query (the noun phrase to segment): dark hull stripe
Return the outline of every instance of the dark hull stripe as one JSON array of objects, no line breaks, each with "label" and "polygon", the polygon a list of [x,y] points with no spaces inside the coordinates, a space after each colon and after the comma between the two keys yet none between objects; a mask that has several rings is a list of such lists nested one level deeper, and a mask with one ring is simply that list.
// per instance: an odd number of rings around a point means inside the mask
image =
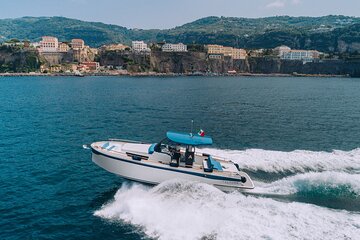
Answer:
[{"label": "dark hull stripe", "polygon": [[143,166],[153,168],[169,171],[179,172],[182,173],[186,174],[193,175],[210,179],[219,180],[230,181],[237,182],[241,182],[241,180],[239,179],[230,178],[219,176],[205,174],[192,172],[185,171],[176,169],[160,167],[158,166],[154,166],[142,163],[119,158],[112,156],[107,155],[98,151],[93,148],[92,147],[92,152],[97,155],[102,155],[106,157],[121,161],[129,163]]}]

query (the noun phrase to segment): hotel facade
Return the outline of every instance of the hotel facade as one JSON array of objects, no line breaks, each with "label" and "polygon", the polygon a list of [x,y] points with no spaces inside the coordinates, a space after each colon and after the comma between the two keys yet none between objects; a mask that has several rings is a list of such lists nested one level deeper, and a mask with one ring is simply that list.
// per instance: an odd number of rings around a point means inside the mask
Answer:
[{"label": "hotel facade", "polygon": [[207,47],[209,58],[216,59],[218,59],[219,58],[214,56],[222,55],[225,57],[230,57],[233,59],[246,59],[247,55],[247,54],[246,50],[242,49],[232,48],[234,47],[228,47],[220,45],[207,45]]},{"label": "hotel facade", "polygon": [[319,59],[321,53],[315,50],[293,50],[290,48],[286,46],[282,46],[275,48],[274,51],[280,58],[280,59],[287,60],[299,60],[305,62],[311,62],[317,59]]},{"label": "hotel facade", "polygon": [[80,49],[84,48],[85,44],[84,40],[80,39],[72,39],[71,42],[71,47],[74,49]]},{"label": "hotel facade", "polygon": [[132,41],[132,47],[133,51],[138,52],[149,52],[151,51],[147,44],[143,41]]},{"label": "hotel facade", "polygon": [[187,52],[187,45],[186,45],[182,43],[176,44],[167,43],[162,46],[162,51],[165,52]]},{"label": "hotel facade", "polygon": [[42,52],[58,52],[59,44],[58,38],[49,36],[43,36],[41,41],[40,42],[40,46],[39,51]]}]

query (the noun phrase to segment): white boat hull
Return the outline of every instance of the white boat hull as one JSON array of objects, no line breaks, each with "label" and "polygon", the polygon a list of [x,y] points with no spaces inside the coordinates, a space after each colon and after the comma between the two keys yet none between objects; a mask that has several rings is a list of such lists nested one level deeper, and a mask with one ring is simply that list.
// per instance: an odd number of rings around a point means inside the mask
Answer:
[{"label": "white boat hull", "polygon": [[120,158],[117,156],[102,152],[97,149],[92,148],[93,153],[92,156],[92,161],[100,167],[110,172],[120,176],[126,179],[154,185],[173,179],[180,179],[190,181],[201,182],[213,185],[223,190],[244,189],[253,189],[254,187],[253,183],[248,175],[244,172],[239,172],[241,176],[246,178],[246,182],[241,181],[239,178],[219,176],[213,173],[200,172],[190,169],[185,169],[175,168],[167,165],[159,166],[156,164],[152,164],[145,161],[140,161],[129,159]]}]

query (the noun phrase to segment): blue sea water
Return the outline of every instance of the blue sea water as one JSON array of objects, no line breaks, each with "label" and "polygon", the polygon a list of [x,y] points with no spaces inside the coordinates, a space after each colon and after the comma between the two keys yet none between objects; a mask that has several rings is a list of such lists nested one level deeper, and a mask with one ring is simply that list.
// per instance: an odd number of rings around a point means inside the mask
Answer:
[{"label": "blue sea water", "polygon": [[[360,80],[346,78],[190,77],[1,77],[0,85],[0,239],[137,239],[141,238],[180,239],[355,239],[360,235]],[[83,149],[81,145],[110,138],[123,138],[156,142],[163,138],[166,130],[189,131],[191,118],[195,120],[195,129],[202,129],[214,139],[214,147],[207,150],[235,161],[255,179],[257,187],[253,193],[223,193],[210,186],[193,183],[171,182],[152,187],[127,182],[95,166],[91,161],[91,153]]]}]

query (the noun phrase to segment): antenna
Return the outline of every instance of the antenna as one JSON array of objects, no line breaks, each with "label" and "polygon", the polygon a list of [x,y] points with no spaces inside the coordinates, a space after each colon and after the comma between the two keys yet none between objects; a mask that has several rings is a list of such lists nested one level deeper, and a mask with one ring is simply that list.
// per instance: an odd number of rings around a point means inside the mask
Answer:
[{"label": "antenna", "polygon": [[191,130],[190,135],[193,136],[193,126],[194,120],[191,120]]}]

